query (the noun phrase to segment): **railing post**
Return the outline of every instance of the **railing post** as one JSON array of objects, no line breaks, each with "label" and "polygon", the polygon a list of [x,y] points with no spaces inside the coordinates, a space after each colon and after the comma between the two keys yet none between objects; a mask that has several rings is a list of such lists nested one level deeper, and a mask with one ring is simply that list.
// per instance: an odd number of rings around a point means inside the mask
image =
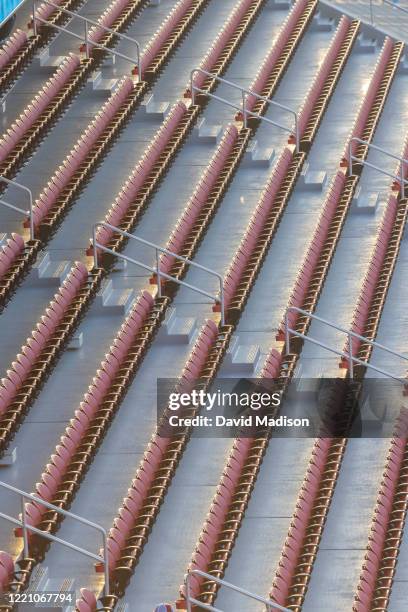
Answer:
[{"label": "railing post", "polygon": [[348,334],[348,338],[349,356],[349,363],[350,377],[353,378],[354,376],[354,370],[353,355],[352,336],[349,332]]},{"label": "railing post", "polygon": [[89,59],[90,55],[89,43],[88,30],[88,22],[86,21],[84,22],[85,26],[85,40],[86,54],[86,58]]},{"label": "railing post", "polygon": [[24,495],[21,495],[21,504],[22,524],[24,553],[24,557],[27,558],[29,557],[29,551],[28,534],[26,522],[26,518],[25,499]]},{"label": "railing post", "polygon": [[289,309],[287,309],[285,313],[285,343],[286,353],[289,354],[290,352],[290,337],[289,330],[288,313]]},{"label": "railing post", "polygon": [[104,587],[104,595],[106,598],[110,594],[109,571],[109,554],[108,547],[107,534],[105,530],[103,533],[104,556],[104,578],[105,582]]},{"label": "railing post", "polygon": [[33,28],[34,36],[37,36],[37,31],[36,14],[35,16],[36,10],[36,0],[33,0],[33,10],[32,14],[33,20]]},{"label": "railing post", "polygon": [[193,69],[190,74],[190,83],[191,97],[192,105],[196,104],[195,103],[194,92],[194,75],[195,71]]},{"label": "railing post", "polygon": [[98,260],[97,247],[96,242],[97,244],[96,236],[96,232],[97,224],[95,224],[92,231],[93,233],[93,242],[94,266],[96,270],[98,267]]},{"label": "railing post", "polygon": [[221,312],[221,325],[224,326],[225,324],[225,304],[224,287],[222,278],[220,276],[219,280],[220,284],[220,296],[221,304],[220,302]]},{"label": "railing post", "polygon": [[159,298],[162,297],[161,277],[160,272],[160,260],[159,251],[156,247],[155,251],[156,257],[156,273],[157,277],[158,295]]},{"label": "railing post", "polygon": [[186,575],[186,596],[187,612],[192,612],[191,602],[190,601],[191,595],[190,582],[190,578],[191,574],[188,572]]},{"label": "railing post", "polygon": [[297,113],[294,114],[295,120],[295,134],[296,148],[296,152],[299,153],[300,149],[300,137],[299,130],[298,117]]},{"label": "railing post", "polygon": [[242,106],[243,120],[244,128],[247,128],[247,121],[246,102],[246,93],[243,89],[242,92]]}]

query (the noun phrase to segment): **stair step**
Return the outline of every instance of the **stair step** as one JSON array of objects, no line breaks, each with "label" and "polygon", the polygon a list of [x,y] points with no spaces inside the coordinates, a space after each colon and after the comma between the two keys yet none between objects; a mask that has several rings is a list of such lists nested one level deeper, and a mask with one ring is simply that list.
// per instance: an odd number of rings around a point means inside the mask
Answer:
[{"label": "stair step", "polygon": [[35,62],[38,66],[42,68],[46,68],[55,69],[59,67],[66,57],[67,56],[61,56],[51,55],[48,47],[36,55]]},{"label": "stair step", "polygon": [[8,467],[15,464],[17,457],[17,448],[15,447],[12,449],[8,449],[0,458],[0,468],[3,467]]},{"label": "stair step", "polygon": [[325,186],[327,182],[327,173],[322,170],[309,170],[308,163],[304,168],[299,178],[301,187],[305,190],[310,191],[321,191]]},{"label": "stair step", "polygon": [[96,298],[96,305],[99,311],[105,314],[109,313],[126,315],[132,306],[135,299],[135,293],[133,289],[129,288],[114,288],[113,285],[112,280],[107,280],[103,285]]},{"label": "stair step", "polygon": [[252,167],[270,167],[273,160],[275,156],[275,152],[274,148],[270,147],[259,147],[259,146],[256,140],[251,142],[247,149],[245,153],[244,160],[244,165]]},{"label": "stair step", "polygon": [[118,83],[118,79],[107,78],[103,78],[101,71],[97,71],[92,74],[87,83],[87,87],[91,89],[92,92],[101,92],[107,95],[111,95],[115,90]]},{"label": "stair step", "polygon": [[256,370],[261,357],[260,347],[257,345],[249,344],[241,344],[239,341],[239,337],[234,338],[226,355],[225,360],[225,368],[228,373],[238,373],[244,375],[253,374]]},{"label": "stair step", "polygon": [[28,591],[39,595],[44,594],[49,594],[62,593],[66,594],[67,598],[65,602],[57,603],[52,602],[46,603],[41,603],[19,604],[18,608],[20,612],[29,612],[36,609],[41,610],[45,609],[49,612],[71,612],[74,608],[76,596],[73,579],[67,578],[61,581],[60,579],[55,579],[43,578],[41,582],[42,588],[39,588],[38,583],[33,589],[31,581]]},{"label": "stair step", "polygon": [[379,204],[379,194],[377,193],[362,192],[361,187],[357,188],[355,196],[354,196],[351,209],[353,213],[361,214],[362,213],[375,214]]},{"label": "stair step", "polygon": [[206,143],[217,144],[220,142],[223,132],[222,125],[208,125],[205,118],[203,118],[194,129],[194,135],[197,140],[201,143]]},{"label": "stair step", "polygon": [[34,266],[34,282],[36,285],[40,284],[50,286],[60,286],[69,273],[72,267],[72,261],[51,261],[49,252],[46,252]]},{"label": "stair step", "polygon": [[154,98],[154,93],[145,98],[142,104],[142,109],[144,109],[146,118],[156,119],[161,121],[165,119],[170,109],[170,104],[168,101],[156,102]]},{"label": "stair step", "polygon": [[290,8],[291,6],[291,1],[289,0],[268,0],[267,2],[267,6],[276,10],[286,10]]},{"label": "stair step", "polygon": [[0,248],[4,246],[7,240],[7,234],[5,233],[0,233]]},{"label": "stair step", "polygon": [[169,313],[164,322],[159,332],[158,337],[162,342],[176,344],[190,344],[196,336],[198,330],[197,321],[194,317],[181,317],[177,316],[175,308],[171,308]]},{"label": "stair step", "polygon": [[335,22],[333,18],[327,17],[322,16],[320,12],[317,12],[312,21],[311,25],[311,29],[317,31],[326,31],[331,32],[334,28]]},{"label": "stair step", "polygon": [[377,48],[377,40],[374,38],[366,38],[364,34],[362,33],[357,36],[356,42],[354,47],[356,51],[366,53],[374,53]]}]

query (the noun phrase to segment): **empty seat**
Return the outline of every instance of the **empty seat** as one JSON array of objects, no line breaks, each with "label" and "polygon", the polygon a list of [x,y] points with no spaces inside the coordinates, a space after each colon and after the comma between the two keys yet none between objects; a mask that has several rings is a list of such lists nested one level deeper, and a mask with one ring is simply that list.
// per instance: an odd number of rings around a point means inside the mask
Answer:
[{"label": "empty seat", "polygon": [[13,578],[15,570],[14,562],[11,556],[7,553],[3,551],[0,551],[0,593],[6,592],[10,582]]},{"label": "empty seat", "polygon": [[24,250],[25,244],[24,239],[20,235],[13,233],[4,246],[0,250],[0,287],[2,286],[3,280],[11,270],[17,259],[20,257]]},{"label": "empty seat", "polygon": [[97,600],[95,594],[91,591],[83,587],[80,591],[80,598],[76,602],[76,612],[95,612],[97,609]]}]

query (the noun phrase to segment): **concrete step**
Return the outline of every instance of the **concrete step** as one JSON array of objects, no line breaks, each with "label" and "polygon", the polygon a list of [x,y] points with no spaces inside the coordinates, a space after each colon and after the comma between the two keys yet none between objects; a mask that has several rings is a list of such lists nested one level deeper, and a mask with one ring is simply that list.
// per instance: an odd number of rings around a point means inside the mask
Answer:
[{"label": "concrete step", "polygon": [[267,7],[277,10],[281,9],[282,10],[286,10],[290,8],[291,4],[290,0],[267,0]]},{"label": "concrete step", "polygon": [[17,448],[15,447],[11,449],[8,449],[0,458],[0,468],[5,467],[10,467],[10,466],[15,464],[17,457]]},{"label": "concrete step", "polygon": [[378,207],[380,198],[378,193],[367,192],[363,192],[360,185],[358,186],[354,197],[352,202],[352,206],[351,211],[358,214],[364,213],[365,214],[375,214]]},{"label": "concrete step", "polygon": [[227,373],[230,374],[251,375],[255,372],[261,358],[261,353],[259,345],[249,344],[242,344],[239,339],[239,336],[235,336],[232,340],[224,361],[224,367]]},{"label": "concrete step", "polygon": [[192,317],[183,317],[177,316],[176,308],[171,308],[161,327],[158,336],[161,342],[176,344],[190,344],[196,337],[198,330],[197,320]]},{"label": "concrete step", "polygon": [[329,32],[333,30],[335,26],[335,22],[334,18],[324,16],[319,12],[317,12],[314,17],[311,24],[311,29],[315,31],[327,31]]},{"label": "concrete step", "polygon": [[7,240],[7,236],[8,237],[6,233],[0,233],[0,248],[4,246]]},{"label": "concrete step", "polygon": [[243,162],[245,166],[256,167],[270,167],[273,160],[275,156],[275,152],[274,148],[270,147],[260,147],[255,139],[249,145],[245,153]]},{"label": "concrete step", "polygon": [[163,121],[167,115],[170,109],[170,104],[168,101],[156,102],[154,98],[154,94],[151,94],[146,97],[141,106],[145,113],[145,117],[151,119]]},{"label": "concrete step", "polygon": [[300,185],[304,190],[311,191],[322,191],[326,185],[327,181],[327,173],[322,170],[309,170],[309,164],[305,164],[303,169],[299,178]]},{"label": "concrete step", "polygon": [[49,47],[48,47],[37,54],[34,60],[34,66],[36,63],[37,67],[52,69],[51,70],[53,71],[61,65],[66,56],[50,55]]},{"label": "concrete step", "polygon": [[103,78],[101,71],[95,71],[87,81],[87,88],[94,92],[100,92],[105,95],[110,95],[114,92],[116,88],[118,83],[118,79],[107,78]]},{"label": "concrete step", "polygon": [[[42,591],[35,591],[37,592],[66,594],[66,602],[57,603],[51,602],[46,606],[47,611],[56,612],[70,612],[74,607],[76,598],[75,589],[75,582],[73,578],[57,579],[48,578]],[[40,609],[44,610],[45,608],[44,604],[40,603],[36,604],[31,604],[31,608],[27,608],[27,612],[34,609]]]},{"label": "concrete step", "polygon": [[203,118],[194,129],[194,135],[197,140],[201,143],[205,143],[218,144],[222,138],[223,130],[221,125],[208,125],[205,118]]},{"label": "concrete step", "polygon": [[373,53],[376,51],[378,42],[375,38],[368,38],[363,32],[357,36],[356,42],[354,48],[357,52],[368,53]]},{"label": "concrete step", "polygon": [[68,275],[72,267],[72,261],[51,261],[49,252],[45,252],[43,256],[38,260],[33,269],[34,275],[34,283],[37,285],[55,286],[59,287]]},{"label": "concrete step", "polygon": [[407,74],[408,72],[408,55],[406,54],[405,54],[400,61],[398,69],[400,73],[405,74]]},{"label": "concrete step", "polygon": [[99,311],[105,314],[111,313],[113,314],[126,315],[131,308],[135,299],[135,293],[133,289],[129,288],[114,288],[112,280],[109,279],[103,283],[102,287],[96,298],[96,306]]}]

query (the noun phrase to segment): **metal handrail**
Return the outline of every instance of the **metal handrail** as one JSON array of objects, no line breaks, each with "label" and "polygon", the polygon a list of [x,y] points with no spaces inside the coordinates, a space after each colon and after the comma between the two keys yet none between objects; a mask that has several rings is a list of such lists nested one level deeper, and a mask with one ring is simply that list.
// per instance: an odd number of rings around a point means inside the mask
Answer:
[{"label": "metal handrail", "polygon": [[[28,493],[6,483],[0,481],[0,487],[8,490],[20,496],[21,500],[22,520],[17,519],[4,513],[0,512],[0,517],[22,528],[23,532],[24,548],[24,557],[29,558],[29,548],[28,531],[35,533],[53,542],[56,542],[83,555],[102,563],[104,566],[104,595],[109,596],[109,565],[108,536],[106,530],[100,525],[90,521],[80,516],[62,509],[50,503],[31,493]],[[102,556],[70,543],[47,532],[39,529],[27,523],[25,501],[29,500],[50,509],[66,517],[72,518],[79,522],[95,529],[102,534],[104,555]]]},{"label": "metal handrail", "polygon": [[[352,338],[356,338],[362,341],[387,352],[408,362],[408,357],[407,357],[373,340],[371,340],[351,330],[342,327],[318,316],[310,312],[294,306],[290,306],[286,309],[285,316],[285,349],[288,354],[290,351],[290,334],[299,337],[328,350],[348,360],[351,379],[353,376],[353,367],[355,363],[376,371],[384,375],[400,382],[405,385],[407,381],[385,370],[380,369],[368,362],[360,359],[352,355]],[[312,338],[308,335],[303,334],[294,329],[289,326],[288,316],[289,312],[296,312],[318,321],[346,334],[348,339],[348,345],[349,349],[347,353],[343,352],[331,347],[320,341]]]},{"label": "metal handrail", "polygon": [[[400,6],[390,0],[382,0],[382,3],[390,6],[400,11],[405,14],[408,14],[408,9]],[[371,25],[374,25],[374,15],[373,4],[373,0],[369,0],[370,10],[370,17]]]},{"label": "metal handrail", "polygon": [[[403,157],[396,155],[376,145],[372,144],[357,137],[354,137],[350,139],[348,146],[349,170],[349,175],[352,175],[352,167],[353,161],[359,162],[361,165],[365,165],[378,171],[383,174],[392,178],[400,183],[400,194],[403,199],[405,192],[404,185],[408,185],[408,179],[404,179],[404,167],[408,165],[408,159],[404,159]],[[389,172],[367,161],[357,157],[352,154],[352,142],[357,142],[382,153],[392,158],[400,161],[400,173],[396,175]]]},{"label": "metal handrail", "polygon": [[288,609],[269,599],[264,598],[242,588],[234,585],[228,582],[197,569],[192,569],[185,576],[187,612],[192,612],[192,603],[200,608],[213,612],[224,612],[221,610],[213,606],[204,603],[192,597],[191,592],[190,584],[192,576],[200,576],[219,585],[239,593],[251,599],[265,604],[267,611],[279,610],[282,612],[290,612]]},{"label": "metal handrail", "polygon": [[48,21],[40,17],[35,14],[36,8],[36,4],[39,0],[33,0],[33,6],[32,13],[34,34],[37,35],[37,21],[47,25],[78,39],[85,43],[86,49],[86,56],[89,60],[90,54],[90,48],[94,46],[130,62],[134,67],[135,59],[99,43],[89,39],[89,25],[95,26],[115,35],[119,38],[129,41],[136,45],[137,55],[136,62],[138,75],[140,80],[142,79],[141,68],[141,60],[140,43],[136,40],[129,36],[116,31],[93,20],[85,17],[79,14],[59,6],[48,0],[41,0],[40,1],[55,8],[55,9],[68,15],[72,18],[77,18],[84,22],[84,36],[79,35],[63,26],[59,26]]},{"label": "metal handrail", "polygon": [[33,206],[33,198],[32,191],[27,187],[13,180],[8,179],[0,175],[0,183],[4,182],[9,185],[16,187],[28,193],[29,197],[29,210],[26,210],[9,203],[4,200],[0,199],[0,204],[1,204],[11,209],[21,213],[25,216],[28,216],[30,225],[30,239],[34,241],[34,229]]},{"label": "metal handrail", "polygon": [[[105,252],[141,267],[151,272],[156,273],[158,285],[158,294],[161,298],[161,279],[165,278],[199,293],[211,299],[216,303],[220,303],[221,313],[221,324],[225,325],[225,301],[223,281],[223,277],[218,273],[213,270],[186,258],[156,244],[141,238],[105,222],[100,222],[93,225],[93,235],[92,242],[95,268],[98,268],[98,256],[97,252],[98,248]],[[164,253],[212,275],[218,279],[220,288],[220,297],[211,294],[195,286],[180,280],[160,270],[160,260],[159,253]],[[112,250],[97,241],[96,233],[99,227],[104,227],[152,248],[155,250],[156,260],[156,266],[153,267],[123,254]]]},{"label": "metal handrail", "polygon": [[[235,109],[242,112],[244,127],[247,128],[247,120],[248,116],[254,117],[292,134],[293,130],[290,128],[252,111],[247,108],[247,100],[248,96],[252,96],[284,110],[288,112],[294,116],[295,130],[296,151],[299,152],[300,141],[300,137],[298,121],[298,114],[291,108],[285,105],[279,103],[269,98],[262,96],[251,90],[242,87],[231,81],[225,79],[200,68],[194,68],[190,74],[190,86],[192,101],[194,105],[194,92],[202,93]],[[194,84],[194,74],[200,73],[240,91],[242,98],[242,105],[235,104],[217,95],[202,89]]]}]

